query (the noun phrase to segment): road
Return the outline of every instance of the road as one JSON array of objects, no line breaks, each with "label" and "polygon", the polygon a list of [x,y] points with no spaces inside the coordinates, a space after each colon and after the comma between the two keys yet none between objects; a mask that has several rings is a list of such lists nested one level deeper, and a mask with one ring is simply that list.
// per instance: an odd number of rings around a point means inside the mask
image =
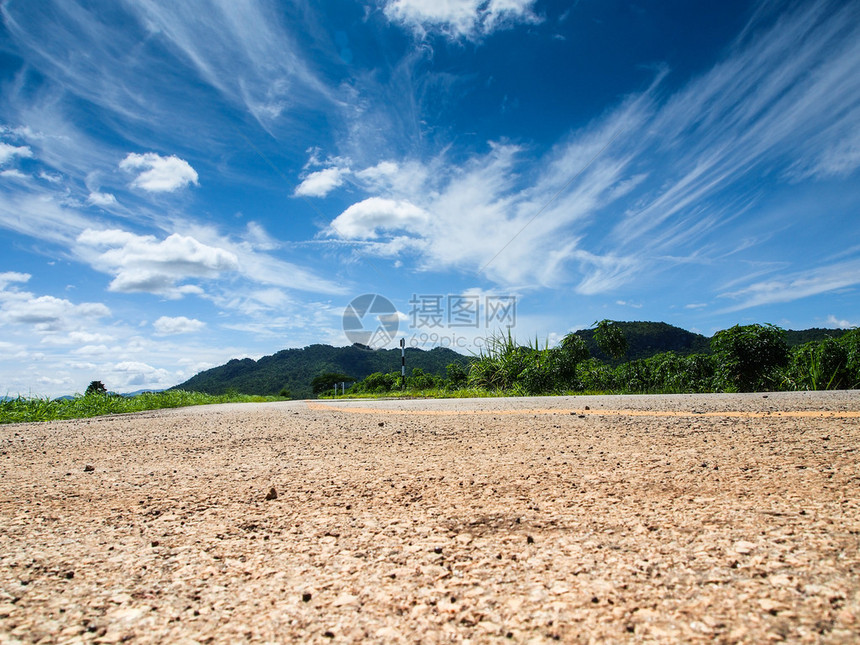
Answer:
[{"label": "road", "polygon": [[860,392],[786,394],[571,397],[429,401],[320,401],[209,406],[74,421],[0,426],[0,643],[13,642],[446,642],[765,642],[771,640],[844,643],[860,641]]}]

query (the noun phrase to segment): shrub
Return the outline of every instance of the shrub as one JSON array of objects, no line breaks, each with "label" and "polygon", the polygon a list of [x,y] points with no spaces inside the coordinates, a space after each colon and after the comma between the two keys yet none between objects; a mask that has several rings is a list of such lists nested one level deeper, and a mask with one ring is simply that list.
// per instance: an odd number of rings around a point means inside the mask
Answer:
[{"label": "shrub", "polygon": [[710,342],[717,366],[716,373],[716,385],[725,392],[748,392],[774,389],[782,381],[780,370],[786,366],[788,361],[788,347],[784,339],[784,330],[773,325],[756,325],[736,326],[716,333]]},{"label": "shrub", "polygon": [[792,389],[813,390],[850,388],[853,384],[853,378],[848,366],[849,354],[848,346],[832,338],[828,338],[820,341],[810,342],[795,348],[791,351],[791,359],[786,374],[786,385]]},{"label": "shrub", "polygon": [[447,386],[451,389],[459,389],[466,386],[468,379],[468,374],[460,363],[454,362],[447,365],[446,369],[447,379]]}]

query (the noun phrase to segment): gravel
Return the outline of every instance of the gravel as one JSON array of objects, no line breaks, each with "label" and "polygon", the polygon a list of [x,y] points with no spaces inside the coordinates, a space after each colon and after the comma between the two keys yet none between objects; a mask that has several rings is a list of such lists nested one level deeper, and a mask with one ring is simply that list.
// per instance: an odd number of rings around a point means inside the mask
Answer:
[{"label": "gravel", "polygon": [[854,643],[860,641],[860,395],[855,392],[785,394],[644,396],[412,401],[298,402],[209,406],[61,422],[0,426],[0,642],[114,643],[329,642],[768,642]]}]

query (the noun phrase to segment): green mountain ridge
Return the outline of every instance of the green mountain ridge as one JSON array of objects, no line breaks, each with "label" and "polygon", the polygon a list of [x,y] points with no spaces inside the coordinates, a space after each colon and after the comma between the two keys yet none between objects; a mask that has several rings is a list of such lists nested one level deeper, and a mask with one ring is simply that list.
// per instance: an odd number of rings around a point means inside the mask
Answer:
[{"label": "green mountain ridge", "polygon": [[[341,373],[349,375],[358,381],[375,372],[399,372],[401,365],[401,352],[400,348],[374,350],[357,345],[342,347],[316,344],[300,349],[287,349],[255,360],[248,358],[230,360],[225,364],[199,373],[190,379],[172,388],[220,395],[231,389],[244,394],[276,395],[283,389],[288,390],[293,398],[309,398],[313,396],[311,381],[323,373]],[[406,348],[407,373],[411,373],[412,369],[419,368],[428,373],[444,375],[448,364],[455,362],[466,365],[471,358],[445,348],[436,348],[426,351],[415,348]]]},{"label": "green mountain ridge", "polygon": [[[223,365],[203,371],[173,388],[216,395],[232,390],[245,394],[276,395],[284,388],[295,398],[309,398],[313,396],[311,380],[325,373],[341,373],[349,375],[358,381],[375,372],[400,372],[400,349],[373,350],[359,346],[336,347],[316,344],[300,349],[287,349],[259,359],[233,359]],[[622,330],[628,342],[628,351],[621,360],[613,360],[600,351],[593,337],[594,330],[588,329],[574,332],[585,341],[592,356],[612,365],[634,360],[647,358],[659,353],[671,351],[684,355],[710,352],[710,338],[663,322],[615,322]],[[407,374],[417,367],[434,375],[444,375],[448,364],[455,362],[465,366],[473,359],[446,348],[436,348],[427,351],[415,348],[407,348]],[[784,337],[788,345],[793,346],[830,337],[838,338],[848,330],[814,328],[800,331],[787,330]]]},{"label": "green mountain ridge", "polygon": [[[684,355],[700,353],[707,354],[711,353],[709,337],[662,322],[633,321],[629,322],[614,321],[620,327],[628,343],[628,352],[619,360],[615,360],[603,353],[598,347],[593,337],[594,329],[579,330],[575,333],[585,341],[592,356],[604,362],[614,365],[634,360],[648,358],[659,353],[671,351]],[[791,347],[813,341],[819,341],[829,337],[838,338],[848,331],[843,329],[812,328],[805,330],[785,330],[785,341]]]}]

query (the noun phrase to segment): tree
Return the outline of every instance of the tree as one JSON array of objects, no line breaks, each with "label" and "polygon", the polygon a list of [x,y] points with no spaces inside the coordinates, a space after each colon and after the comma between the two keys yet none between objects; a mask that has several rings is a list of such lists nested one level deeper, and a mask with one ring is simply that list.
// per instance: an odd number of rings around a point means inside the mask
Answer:
[{"label": "tree", "polygon": [[596,325],[594,333],[594,337],[601,351],[615,359],[619,359],[624,356],[628,349],[628,344],[623,332],[620,327],[611,321],[605,319],[594,324]]},{"label": "tree", "polygon": [[781,381],[780,370],[787,365],[789,356],[788,347],[784,339],[784,330],[774,325],[753,324],[745,326],[736,325],[729,329],[716,332],[711,341],[712,350],[716,363],[716,381],[719,388],[728,392],[750,392],[774,389]]},{"label": "tree", "polygon": [[449,385],[452,389],[458,389],[466,386],[468,377],[468,374],[461,364],[456,362],[453,362],[448,364],[446,368],[447,378]]},{"label": "tree", "polygon": [[107,390],[104,384],[100,381],[92,381],[88,386],[85,392],[85,396],[94,395],[102,395],[107,394]]},{"label": "tree", "polygon": [[319,394],[332,389],[337,384],[355,382],[357,379],[343,373],[327,372],[314,378],[311,383],[313,394]]}]

